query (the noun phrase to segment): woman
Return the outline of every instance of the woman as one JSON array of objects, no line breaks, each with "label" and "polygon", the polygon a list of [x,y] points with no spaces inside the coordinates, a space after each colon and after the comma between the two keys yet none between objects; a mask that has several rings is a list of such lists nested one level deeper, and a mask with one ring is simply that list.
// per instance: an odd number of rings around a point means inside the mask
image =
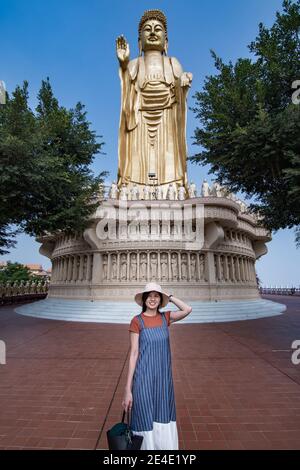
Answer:
[{"label": "woman", "polygon": [[[135,300],[142,308],[142,312],[133,318],[129,326],[131,347],[128,373],[124,397],[122,405],[125,410],[131,412],[131,426],[133,433],[144,436],[141,450],[178,450],[178,440],[174,394],[169,337],[169,325],[184,318],[191,312],[192,308],[174,296],[163,293],[159,284],[149,283],[142,292],[135,294]],[[175,304],[180,310],[176,311],[160,312],[159,308],[167,305],[169,301]]]}]

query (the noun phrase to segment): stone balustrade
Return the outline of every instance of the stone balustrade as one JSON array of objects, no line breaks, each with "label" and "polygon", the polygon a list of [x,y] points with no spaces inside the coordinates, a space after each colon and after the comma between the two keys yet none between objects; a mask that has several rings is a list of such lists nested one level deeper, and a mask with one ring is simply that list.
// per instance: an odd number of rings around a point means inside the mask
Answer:
[{"label": "stone balustrade", "polygon": [[12,282],[0,283],[0,304],[14,303],[37,299],[46,297],[48,292],[49,286],[49,281],[21,281]]},{"label": "stone balustrade", "polygon": [[261,294],[278,295],[287,295],[300,296],[300,288],[290,287],[260,287],[260,289],[259,289]]}]

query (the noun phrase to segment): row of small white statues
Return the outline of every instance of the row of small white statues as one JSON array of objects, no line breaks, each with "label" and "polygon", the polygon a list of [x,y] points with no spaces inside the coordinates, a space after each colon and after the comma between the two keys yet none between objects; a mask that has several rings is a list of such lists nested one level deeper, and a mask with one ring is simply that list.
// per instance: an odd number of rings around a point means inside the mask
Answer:
[{"label": "row of small white statues", "polygon": [[0,297],[20,295],[26,294],[39,293],[46,293],[48,290],[49,284],[48,280],[43,282],[41,281],[38,282],[34,281],[26,281],[20,280],[22,281],[8,281],[5,283],[0,283]]},{"label": "row of small white statues", "polygon": [[[154,199],[158,200],[163,199],[163,192],[161,186],[154,186],[153,188],[149,185],[145,185],[141,191],[140,191],[138,186],[135,184],[130,188],[124,183],[119,190],[115,180],[111,185],[109,192],[109,197],[112,199],[129,200],[149,200]],[[218,182],[213,182],[211,188],[205,178],[201,186],[200,197],[226,197],[238,203],[242,212],[247,212],[247,206],[244,201],[237,198],[234,194],[229,192],[226,188],[222,187]],[[183,185],[179,186],[177,190],[173,184],[170,184],[165,195],[167,200],[184,200],[188,197],[193,198],[197,197],[197,191],[195,183],[191,181],[188,186],[188,195]]]}]

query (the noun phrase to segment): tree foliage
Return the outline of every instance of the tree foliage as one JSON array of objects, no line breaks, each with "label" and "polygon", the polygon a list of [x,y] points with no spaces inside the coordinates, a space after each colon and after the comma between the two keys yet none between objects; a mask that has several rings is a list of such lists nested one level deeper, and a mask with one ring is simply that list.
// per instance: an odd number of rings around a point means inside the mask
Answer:
[{"label": "tree foliage", "polygon": [[30,271],[29,268],[21,264],[16,262],[17,263],[8,262],[6,267],[0,269],[0,281],[1,283],[5,283],[8,281],[13,282],[22,280],[25,281],[33,279]]},{"label": "tree foliage", "polygon": [[63,231],[71,233],[82,230],[87,226],[90,214],[94,211],[96,206],[90,201],[108,172],[102,172],[95,177],[89,168],[95,156],[100,152],[103,143],[98,141],[98,136],[90,128],[83,105],[78,102],[74,109],[67,109],[59,104],[53,93],[49,80],[43,81],[38,96],[38,104],[34,112],[28,105],[28,83],[25,81],[22,87],[17,87],[11,97],[7,95],[6,104],[0,106],[0,254],[5,253],[15,242],[14,238],[17,232],[23,231],[30,235],[36,236]]},{"label": "tree foliage", "polygon": [[201,125],[195,130],[194,143],[202,148],[196,155],[189,158],[192,162],[211,165],[210,172],[216,175],[218,182],[227,186],[232,191],[241,191],[254,198],[251,208],[264,216],[264,225],[271,230],[289,227],[300,226],[300,105],[292,102],[292,85],[296,80],[300,80],[300,40],[299,36],[300,20],[300,1],[283,0],[282,12],[276,12],[276,19],[270,30],[260,23],[258,37],[248,46],[253,58],[239,58],[234,65],[231,61],[227,65],[212,51],[217,74],[206,77],[205,83],[202,91],[195,94],[196,103],[193,109]]}]

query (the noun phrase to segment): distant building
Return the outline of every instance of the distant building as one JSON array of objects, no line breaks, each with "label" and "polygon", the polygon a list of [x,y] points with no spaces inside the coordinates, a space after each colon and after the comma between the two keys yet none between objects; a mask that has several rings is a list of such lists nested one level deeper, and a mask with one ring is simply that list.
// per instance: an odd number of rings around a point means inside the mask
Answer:
[{"label": "distant building", "polygon": [[[51,267],[45,270],[41,264],[23,264],[23,266],[27,267],[33,275],[38,276],[40,276],[46,278],[51,278]],[[5,269],[7,267],[8,263],[7,261],[0,261],[0,270],[3,269]]]},{"label": "distant building", "polygon": [[31,272],[32,274],[39,275],[43,270],[43,268],[41,264],[24,264],[24,266],[28,268]]},{"label": "distant building", "polygon": [[45,270],[41,264],[24,264],[24,266],[28,268],[33,275],[44,277],[51,277],[51,268]]}]

